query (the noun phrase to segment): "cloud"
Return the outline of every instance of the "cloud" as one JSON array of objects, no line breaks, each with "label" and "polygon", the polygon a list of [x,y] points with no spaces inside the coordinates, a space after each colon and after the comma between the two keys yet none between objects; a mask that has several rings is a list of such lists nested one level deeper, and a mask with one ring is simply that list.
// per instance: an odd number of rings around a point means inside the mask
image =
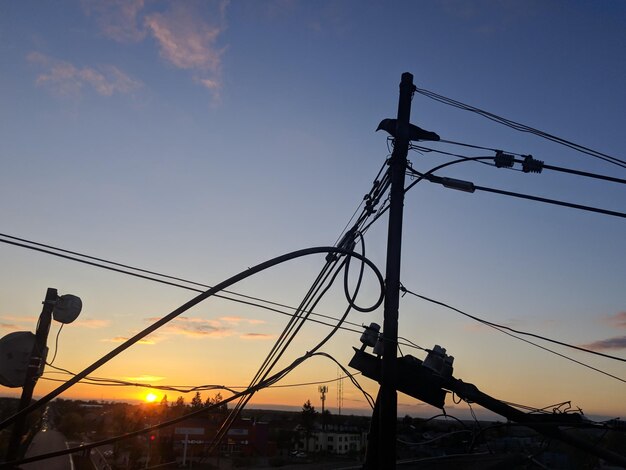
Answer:
[{"label": "cloud", "polygon": [[108,326],[110,322],[108,320],[90,319],[77,319],[73,324],[73,326],[96,329],[101,328]]},{"label": "cloud", "polygon": [[[161,334],[180,335],[196,338],[219,338],[232,336],[236,333],[235,328],[241,324],[254,325],[266,323],[263,320],[251,319],[235,316],[224,316],[217,319],[207,319],[196,317],[191,317],[183,316],[174,319],[162,327],[159,331]],[[268,335],[252,333],[241,334],[240,338],[245,339],[265,339],[273,337]],[[148,322],[153,323],[161,318],[157,317],[151,317],[144,319]]]},{"label": "cloud", "polygon": [[226,316],[224,317],[220,317],[219,320],[225,322],[235,324],[243,323],[252,324],[262,324],[267,323],[263,320],[255,319],[251,319],[235,316]]},{"label": "cloud", "polygon": [[10,323],[0,322],[0,329],[4,329],[18,331],[21,329],[18,326],[18,325]]},{"label": "cloud", "polygon": [[274,335],[259,333],[245,333],[240,336],[241,339],[259,340],[263,340],[272,339]]},{"label": "cloud", "polygon": [[609,350],[626,349],[626,336],[619,337],[609,338],[608,339],[595,341],[591,343],[580,345],[582,347],[593,350]]},{"label": "cloud", "polygon": [[136,382],[151,383],[161,381],[165,379],[165,377],[158,376],[144,375],[140,375],[142,376],[128,377],[124,377],[124,379],[123,380],[131,382]]},{"label": "cloud", "polygon": [[[195,317],[186,317],[182,316],[171,321],[159,330],[163,334],[181,335],[194,338],[220,338],[233,335],[232,327],[217,320],[204,319]],[[145,320],[151,323],[159,319],[154,317],[148,318]]]},{"label": "cloud", "polygon": [[[151,13],[145,17],[145,24],[147,29],[158,43],[161,57],[178,68],[193,71],[193,80],[211,91],[215,98],[219,98],[219,91],[221,87],[221,80],[222,58],[225,48],[218,46],[218,38],[225,29],[225,12],[228,1],[214,1],[205,3],[179,2],[174,3],[169,11]],[[210,15],[210,19],[205,18]]]},{"label": "cloud", "polygon": [[[105,342],[122,343],[128,340],[129,338],[130,337],[119,336],[107,339],[102,339],[101,341]],[[141,339],[135,344],[152,345],[156,344],[156,341],[152,339]]]},{"label": "cloud", "polygon": [[620,329],[625,329],[626,327],[626,311],[623,311],[618,313],[614,315],[609,316],[607,319],[608,323]]},{"label": "cloud", "polygon": [[31,52],[27,57],[28,61],[45,70],[36,78],[36,84],[49,87],[54,92],[62,96],[78,96],[87,85],[102,96],[111,96],[115,94],[124,94],[129,93],[141,87],[142,83],[132,78],[113,65],[103,65],[96,68],[88,67],[79,68],[68,62],[52,58],[37,52]]},{"label": "cloud", "polygon": [[143,25],[139,20],[139,16],[144,6],[144,0],[83,0],[82,3],[85,13],[89,16],[94,15],[97,25],[105,36],[119,42],[134,42],[142,40],[146,36],[146,31]]},{"label": "cloud", "polygon": [[1,318],[6,321],[18,323],[23,323],[32,324],[33,326],[34,327],[38,320],[38,316],[25,316],[7,315],[3,315]]}]

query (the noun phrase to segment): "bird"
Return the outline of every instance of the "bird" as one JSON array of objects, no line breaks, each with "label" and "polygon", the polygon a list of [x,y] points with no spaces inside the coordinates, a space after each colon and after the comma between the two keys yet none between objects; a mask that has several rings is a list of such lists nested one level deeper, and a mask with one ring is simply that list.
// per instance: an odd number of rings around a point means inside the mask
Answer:
[{"label": "bird", "polygon": [[[434,132],[428,131],[409,123],[409,141],[439,141],[440,139],[439,135]],[[390,134],[392,137],[396,138],[397,120],[388,118],[381,121],[376,130],[383,130]]]}]

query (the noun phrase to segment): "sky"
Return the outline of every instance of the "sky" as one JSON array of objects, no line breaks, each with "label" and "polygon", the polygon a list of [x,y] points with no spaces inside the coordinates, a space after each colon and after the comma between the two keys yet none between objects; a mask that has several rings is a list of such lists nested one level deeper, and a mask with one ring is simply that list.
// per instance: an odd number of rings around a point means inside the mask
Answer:
[{"label": "sky", "polygon": [[[462,0],[376,2],[372,1],[76,1],[40,2],[0,2],[0,233],[211,285],[266,260],[297,249],[333,245],[390,155],[386,134],[374,131],[381,119],[396,116],[401,73],[413,73],[415,85],[625,160],[626,5],[622,2]],[[482,192],[467,194],[422,181],[405,194],[401,281],[406,288],[489,321],[626,358],[626,223],[620,218]],[[626,369],[623,363],[535,340],[538,344],[617,377],[613,378],[494,330],[449,310],[406,294],[400,301],[399,330],[406,341],[400,352],[424,359],[424,352],[406,345],[408,341],[427,349],[439,344],[455,357],[454,375],[499,399],[540,408],[567,401],[592,417],[626,416]],[[142,329],[195,296],[193,292],[0,243],[0,335],[34,330],[47,287],[80,296],[84,307],[78,320],[62,328],[54,321],[48,341],[56,366],[78,372]],[[155,385],[248,385],[288,320],[285,315],[221,299],[208,299],[111,361],[92,375]],[[552,165],[626,179],[625,169],[415,93],[410,121],[448,140],[532,156]],[[537,175],[463,162],[436,173],[484,186],[625,212],[624,185],[545,170]],[[300,407],[307,399],[321,409],[316,381],[329,385],[326,408],[338,413],[338,366],[326,358],[312,358],[290,373],[279,385],[308,385],[267,389],[255,395],[252,405]],[[290,262],[247,279],[230,290],[289,305],[298,305],[324,262],[320,255]],[[371,313],[349,313],[350,330],[339,330],[322,349],[347,367],[364,324],[383,322],[382,307]],[[79,384],[61,395],[65,398],[139,400],[150,391],[140,387],[107,387]],[[279,364],[283,366],[312,348],[330,331],[328,327],[310,322],[300,331]],[[365,235],[366,256],[384,272],[388,218],[383,215]],[[339,282],[315,310],[339,318],[347,305]],[[367,413],[367,404],[359,390],[343,380],[343,410]],[[410,151],[412,167],[422,172],[453,158],[438,153]],[[439,411],[400,393],[398,414],[429,417]],[[443,143],[422,143],[430,148],[470,156],[493,156],[495,152]],[[357,302],[370,305],[378,295],[370,272]],[[468,405],[447,399],[447,412],[468,417]],[[40,397],[59,383],[41,378],[34,393]],[[378,384],[357,376],[364,389],[375,395]],[[1,387],[0,394],[15,395],[21,390]],[[45,378],[67,378],[47,368]]]}]

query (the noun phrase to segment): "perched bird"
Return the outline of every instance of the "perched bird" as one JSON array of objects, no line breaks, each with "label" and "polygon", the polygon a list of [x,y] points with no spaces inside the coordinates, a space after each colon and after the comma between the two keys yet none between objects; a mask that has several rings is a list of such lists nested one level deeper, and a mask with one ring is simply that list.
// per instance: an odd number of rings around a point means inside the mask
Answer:
[{"label": "perched bird", "polygon": [[[433,132],[424,130],[419,127],[409,123],[409,141],[439,141],[440,139],[439,135]],[[376,130],[377,131],[382,129],[389,133],[392,137],[396,138],[397,120],[388,118],[381,121]]]}]

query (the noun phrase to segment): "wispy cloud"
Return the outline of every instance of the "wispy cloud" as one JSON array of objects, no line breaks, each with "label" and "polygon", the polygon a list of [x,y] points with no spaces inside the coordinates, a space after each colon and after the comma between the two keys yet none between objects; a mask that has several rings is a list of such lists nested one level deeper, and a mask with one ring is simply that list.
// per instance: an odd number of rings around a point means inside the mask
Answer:
[{"label": "wispy cloud", "polygon": [[165,377],[158,376],[144,375],[140,375],[142,376],[128,377],[124,377],[124,381],[134,382],[151,383],[161,381],[165,379]]},{"label": "wispy cloud", "polygon": [[248,324],[262,324],[266,323],[264,320],[254,319],[245,318],[236,316],[225,316],[219,318],[219,321],[235,324],[245,323]]},{"label": "wispy cloud", "polygon": [[621,337],[617,337],[600,340],[585,344],[579,346],[589,349],[598,351],[601,350],[611,350],[626,349],[626,335]]},{"label": "wispy cloud", "polygon": [[93,319],[77,319],[73,324],[73,326],[88,328],[94,329],[103,328],[109,325],[111,323],[107,320]]},{"label": "wispy cloud", "polygon": [[265,340],[272,339],[274,335],[259,333],[245,333],[240,336],[241,339],[254,340]]},{"label": "wispy cloud", "polygon": [[1,319],[6,321],[11,322],[22,324],[24,323],[33,325],[33,329],[38,320],[38,316],[28,316],[6,315],[2,315]]},{"label": "wispy cloud", "polygon": [[[232,325],[227,325],[217,320],[204,319],[195,317],[186,317],[182,316],[173,320],[160,329],[161,334],[181,335],[194,338],[221,338],[233,335]],[[147,318],[146,321],[153,322],[159,318]]]},{"label": "wispy cloud", "polygon": [[[103,35],[120,43],[143,41],[148,35],[156,41],[161,56],[169,63],[178,68],[190,71],[193,82],[209,90],[215,99],[219,100],[222,84],[221,75],[223,55],[226,47],[219,44],[220,37],[226,28],[225,14],[230,0],[191,0],[172,2],[168,4],[169,8],[155,11],[154,4],[143,0],[82,0],[83,9],[88,16],[94,17],[99,29]],[[58,73],[68,74],[65,70],[59,70]]]},{"label": "wispy cloud", "polygon": [[619,329],[626,329],[626,311],[625,311],[612,315],[610,315],[606,320],[609,324]]},{"label": "wispy cloud", "polygon": [[[182,316],[175,319],[162,327],[159,331],[161,335],[180,335],[195,338],[220,338],[227,337],[239,334],[241,339],[266,339],[273,336],[257,333],[249,333],[241,334],[235,330],[241,325],[254,325],[266,323],[262,320],[252,319],[236,316],[224,316],[217,319],[207,319],[196,317],[192,317]],[[144,319],[148,322],[153,323],[159,319],[158,316]]]},{"label": "wispy cloud", "polygon": [[[128,340],[130,338],[128,337],[120,336],[116,336],[116,337],[105,339],[100,340],[104,342],[122,343]],[[135,344],[152,345],[156,344],[156,341],[153,339],[141,339]]]},{"label": "wispy cloud", "polygon": [[147,29],[158,43],[161,56],[170,63],[179,68],[192,71],[194,81],[210,90],[215,98],[219,98],[221,83],[222,58],[225,48],[218,45],[218,38],[225,29],[225,12],[228,1],[218,1],[198,3],[190,2],[175,2],[169,11],[152,13],[145,17],[145,24]]},{"label": "wispy cloud", "polygon": [[38,52],[31,52],[27,57],[28,61],[42,68],[43,72],[39,74],[36,80],[37,85],[45,86],[61,96],[79,96],[85,87],[89,87],[102,96],[111,96],[115,94],[122,94],[129,93],[141,87],[142,83],[132,78],[113,65],[103,65],[95,67],[84,67],[80,68],[69,62],[49,57]]},{"label": "wispy cloud", "polygon": [[88,16],[93,15],[99,28],[105,36],[119,42],[133,42],[142,40],[145,36],[146,30],[139,17],[141,11],[144,7],[144,0],[82,0],[83,9]]},{"label": "wispy cloud", "polygon": [[17,324],[2,322],[0,322],[0,329],[4,329],[13,331],[17,331],[20,329]]}]

